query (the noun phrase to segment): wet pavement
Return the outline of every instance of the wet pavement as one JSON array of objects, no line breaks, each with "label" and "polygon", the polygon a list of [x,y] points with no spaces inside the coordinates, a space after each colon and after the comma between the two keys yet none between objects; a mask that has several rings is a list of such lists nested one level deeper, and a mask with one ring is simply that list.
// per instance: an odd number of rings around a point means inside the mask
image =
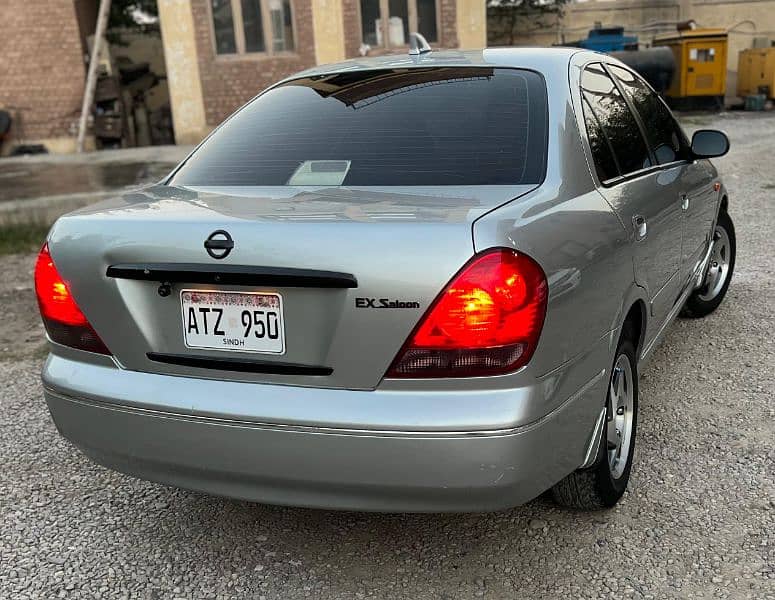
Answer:
[{"label": "wet pavement", "polygon": [[85,153],[78,155],[40,155],[0,159],[0,226],[31,223],[49,225],[60,216],[70,211],[99,201],[115,194],[160,181],[181,161],[187,156],[192,147],[184,146],[156,146],[150,147]]},{"label": "wet pavement", "polygon": [[104,163],[65,164],[38,162],[27,164],[12,162],[6,165],[0,160],[0,203],[56,195],[80,194],[84,193],[114,190],[158,181],[168,174],[174,166],[174,163],[116,162]]}]

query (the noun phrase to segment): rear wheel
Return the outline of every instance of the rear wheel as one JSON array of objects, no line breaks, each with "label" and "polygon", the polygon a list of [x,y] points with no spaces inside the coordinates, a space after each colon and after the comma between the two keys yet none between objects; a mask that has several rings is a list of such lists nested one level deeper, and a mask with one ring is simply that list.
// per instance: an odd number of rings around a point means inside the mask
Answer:
[{"label": "rear wheel", "polygon": [[719,215],[713,238],[710,259],[702,286],[694,291],[689,297],[682,311],[683,316],[694,318],[704,317],[716,310],[723,300],[727,292],[734,269],[736,253],[736,240],[733,222],[726,211],[722,211]]},{"label": "rear wheel", "polygon": [[607,401],[606,422],[599,441],[597,457],[592,467],[571,473],[551,490],[555,501],[564,506],[589,510],[600,509],[614,506],[625,492],[629,480],[634,451],[637,423],[638,395],[638,379],[634,343],[626,337],[619,342],[609,381]]}]

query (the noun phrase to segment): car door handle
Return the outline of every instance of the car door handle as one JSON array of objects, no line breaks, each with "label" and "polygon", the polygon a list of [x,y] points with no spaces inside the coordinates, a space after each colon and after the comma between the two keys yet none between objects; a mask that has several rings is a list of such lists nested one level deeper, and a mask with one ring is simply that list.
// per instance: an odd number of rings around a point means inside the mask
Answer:
[{"label": "car door handle", "polygon": [[647,234],[647,225],[645,217],[641,215],[636,215],[632,217],[633,226],[635,230],[636,240],[641,240],[645,238]]},{"label": "car door handle", "polygon": [[690,201],[688,195],[686,194],[682,194],[681,197],[681,206],[683,211],[687,211],[688,210],[690,205]]}]

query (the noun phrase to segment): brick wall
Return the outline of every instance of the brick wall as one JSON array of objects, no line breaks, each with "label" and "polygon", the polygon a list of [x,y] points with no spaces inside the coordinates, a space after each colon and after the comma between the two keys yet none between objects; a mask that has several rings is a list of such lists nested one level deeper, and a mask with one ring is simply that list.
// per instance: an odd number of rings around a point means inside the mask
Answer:
[{"label": "brick wall", "polygon": [[2,0],[2,33],[0,37],[0,108],[9,110],[15,120],[11,141],[15,143],[18,139],[31,140],[72,136],[80,113],[85,75],[80,36],[73,2],[62,0]]},{"label": "brick wall", "polygon": [[208,126],[216,126],[238,108],[261,91],[277,81],[295,72],[315,65],[315,57],[310,0],[293,0],[296,52],[273,57],[266,55],[240,55],[219,56],[215,54],[207,0],[191,0],[199,68],[207,122]]},{"label": "brick wall", "polygon": [[359,52],[359,48],[361,44],[361,33],[359,0],[342,0],[343,16],[344,25],[343,29],[345,38],[345,57],[352,58],[360,56]]},{"label": "brick wall", "polygon": [[457,15],[456,4],[457,0],[436,0],[437,11],[441,11],[438,16],[440,25],[440,46],[443,48],[458,48],[457,29]]}]

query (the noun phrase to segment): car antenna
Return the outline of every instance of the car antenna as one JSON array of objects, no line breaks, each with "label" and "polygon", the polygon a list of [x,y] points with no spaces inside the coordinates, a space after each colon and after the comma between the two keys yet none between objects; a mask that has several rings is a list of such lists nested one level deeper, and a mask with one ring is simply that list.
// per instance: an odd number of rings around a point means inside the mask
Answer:
[{"label": "car antenna", "polygon": [[426,39],[420,33],[414,32],[410,34],[410,42],[409,55],[415,56],[430,53],[432,50]]}]

